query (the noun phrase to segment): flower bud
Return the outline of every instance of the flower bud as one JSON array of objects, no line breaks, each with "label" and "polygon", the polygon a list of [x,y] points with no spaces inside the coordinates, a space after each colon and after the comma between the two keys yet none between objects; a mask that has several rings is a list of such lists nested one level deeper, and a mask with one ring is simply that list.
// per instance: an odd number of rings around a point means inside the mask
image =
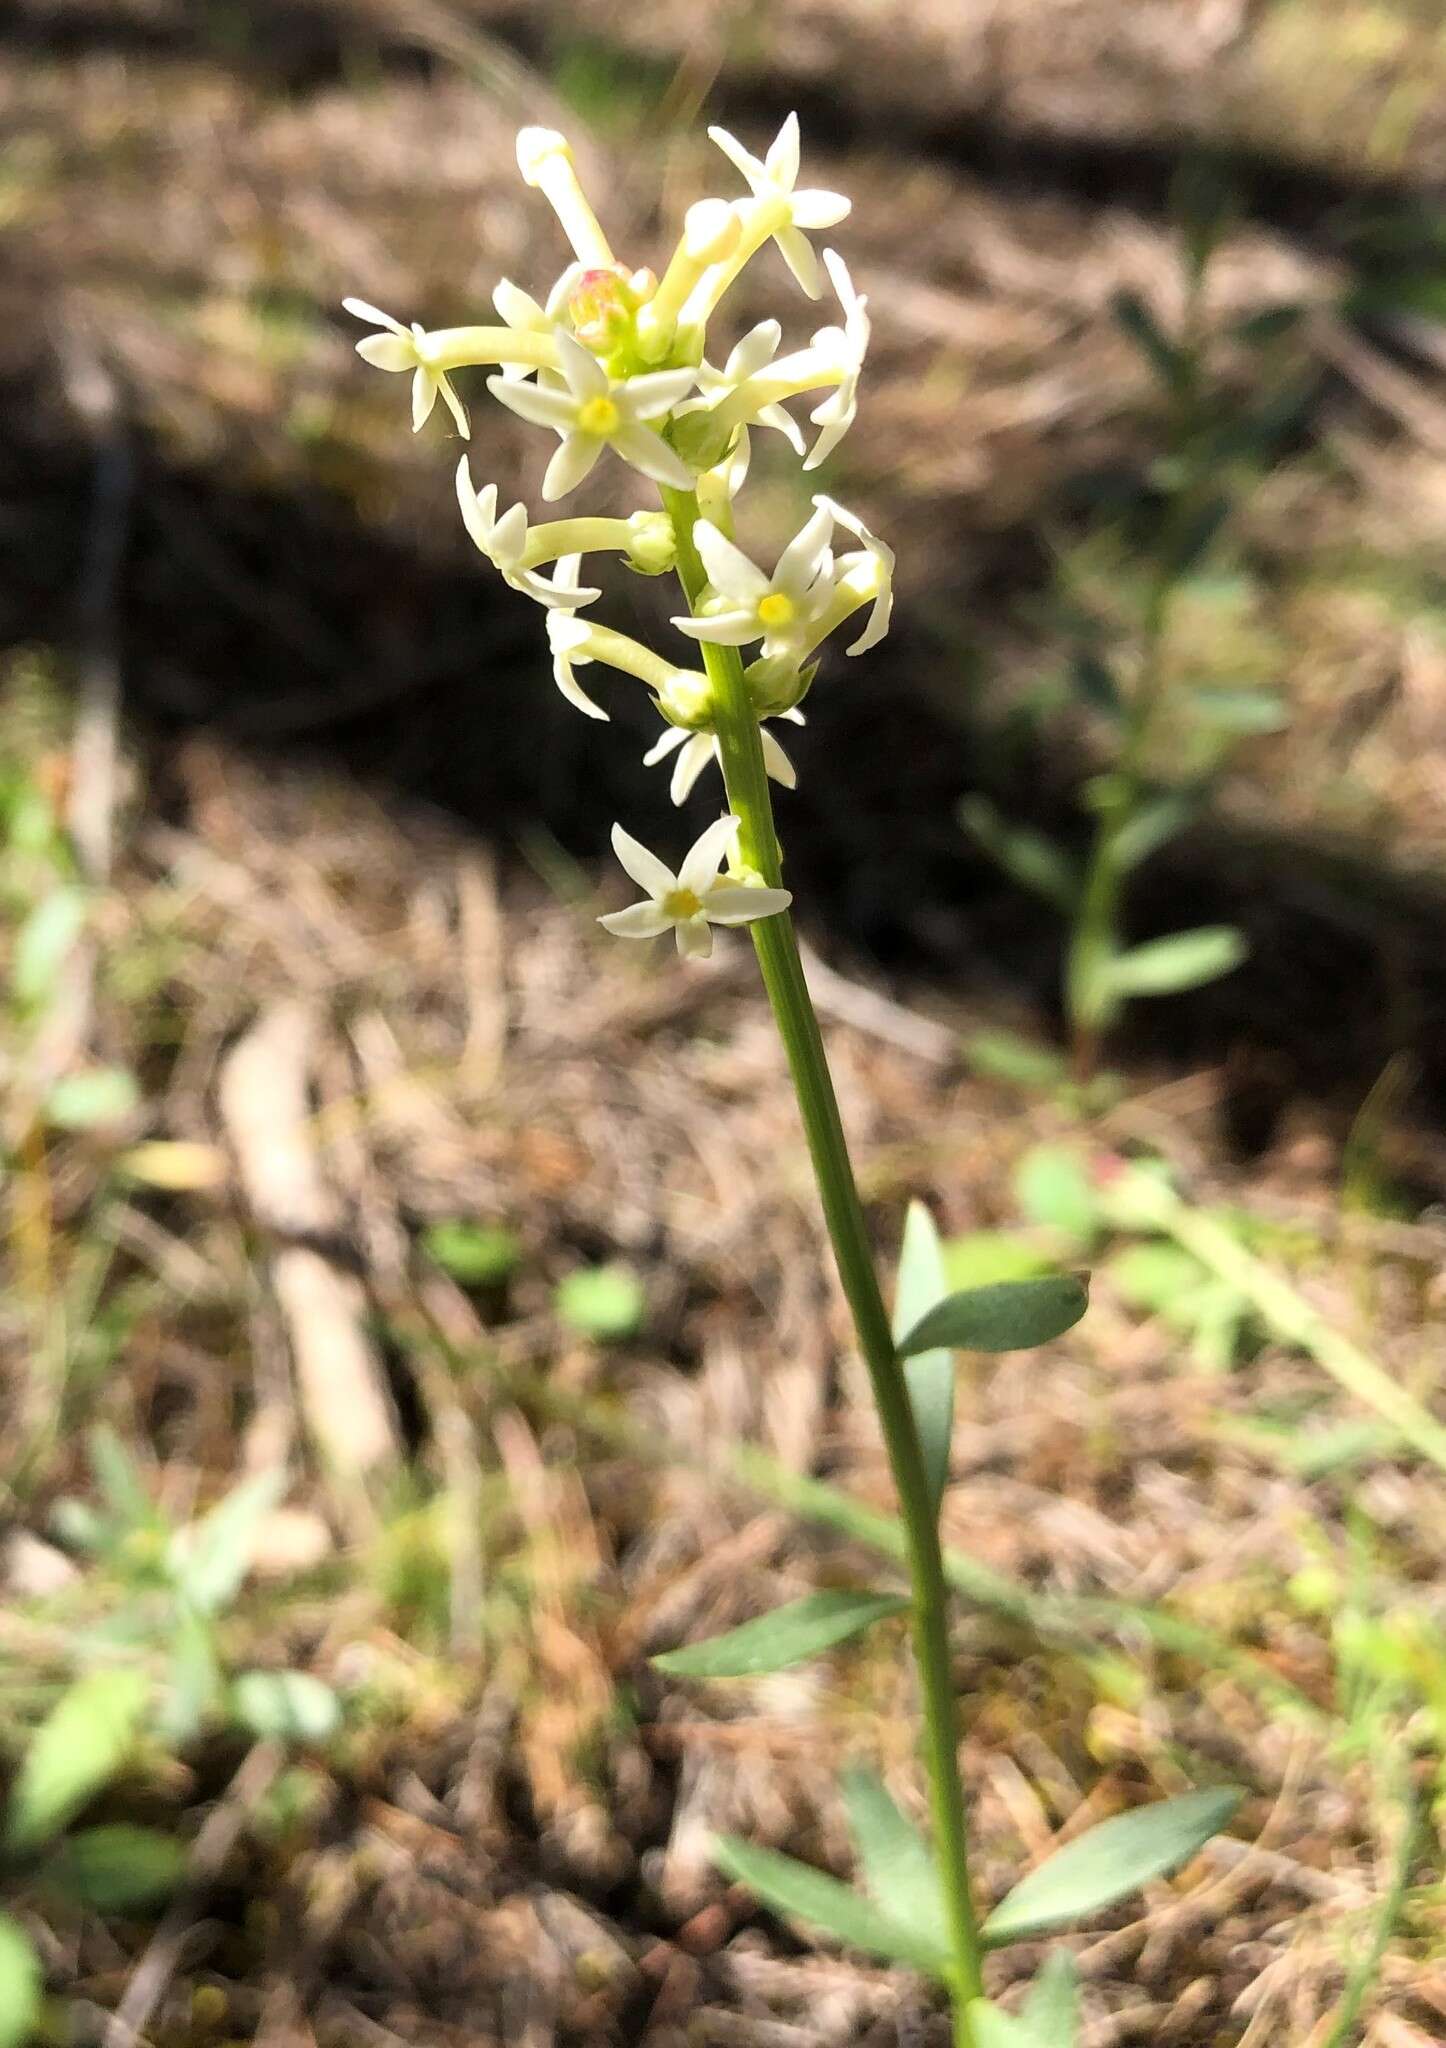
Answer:
[{"label": "flower bud", "polygon": [[753,705],[760,718],[779,715],[796,707],[807,693],[817,672],[818,662],[812,662],[803,667],[786,654],[756,658],[745,670],[745,679]]},{"label": "flower bud", "polygon": [[705,731],[711,728],[713,709],[713,694],[711,681],[704,675],[696,672],[675,672],[657,693],[657,707],[670,724],[689,731]]},{"label": "flower bud", "polygon": [[573,160],[571,146],[559,132],[538,126],[526,126],[519,131],[516,144],[517,162],[525,183],[534,187],[539,186],[544,165],[553,158],[560,157],[569,163]]},{"label": "flower bud", "polygon": [[708,198],[688,208],[684,223],[683,246],[691,263],[704,266],[725,260],[735,249],[741,236],[742,226],[738,211],[726,201]]},{"label": "flower bud", "polygon": [[737,431],[735,427],[719,423],[710,411],[700,410],[675,419],[670,426],[670,439],[676,451],[689,467],[699,471],[712,469],[722,460]]},{"label": "flower bud", "polygon": [[616,269],[589,268],[579,275],[568,297],[567,310],[578,340],[595,355],[607,356],[623,346],[631,335],[638,301],[624,275]]},{"label": "flower bud", "polygon": [[633,569],[646,576],[665,574],[674,567],[676,555],[676,541],[672,520],[663,512],[638,511],[628,519],[627,557]]}]

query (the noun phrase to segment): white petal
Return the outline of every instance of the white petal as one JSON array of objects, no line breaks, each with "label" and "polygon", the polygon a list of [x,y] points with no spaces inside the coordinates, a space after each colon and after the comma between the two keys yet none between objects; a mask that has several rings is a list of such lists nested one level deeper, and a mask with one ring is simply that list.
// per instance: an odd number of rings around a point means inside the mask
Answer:
[{"label": "white petal", "polygon": [[504,515],[493,523],[491,552],[498,566],[504,568],[516,568],[526,547],[528,528],[526,509],[519,503],[513,505]]},{"label": "white petal", "polygon": [[544,501],[551,502],[567,494],[586,478],[599,459],[604,443],[596,437],[571,432],[561,443],[550,460],[542,482],[541,495]]},{"label": "white petal", "polygon": [[846,265],[838,252],[827,248],[823,253],[823,262],[834,290],[847,317],[868,303],[855,289]]},{"label": "white petal", "polygon": [[804,471],[813,471],[823,463],[846,436],[854,416],[852,411],[837,419],[820,433],[803,465]]},{"label": "white petal", "polygon": [[784,190],[791,192],[798,174],[800,161],[800,130],[797,112],[789,112],[767,152],[765,167],[772,181]]},{"label": "white petal", "polygon": [[675,616],[670,621],[680,632],[697,641],[724,646],[744,646],[763,637],[764,631],[753,610],[729,612],[702,618]]},{"label": "white petal", "polygon": [[844,195],[822,190],[805,188],[792,194],[793,221],[798,228],[816,231],[838,224],[851,213],[851,201]]},{"label": "white petal", "polygon": [[703,959],[710,957],[713,949],[713,939],[711,930],[705,919],[700,915],[694,918],[682,921],[675,926],[675,935],[678,953],[683,957]]},{"label": "white petal", "polygon": [[573,667],[565,660],[554,661],[554,679],[560,692],[569,703],[583,715],[602,722],[610,722],[610,715],[589,696],[577,681]]},{"label": "white petal", "polygon": [[413,370],[416,366],[416,350],[411,338],[403,334],[382,333],[366,336],[355,344],[356,353],[372,366],[390,372]]},{"label": "white petal", "polygon": [[706,896],[703,912],[711,922],[726,926],[736,926],[786,910],[792,900],[791,892],[781,889],[718,883]]},{"label": "white petal", "polygon": [[657,936],[669,929],[674,921],[655,903],[650,901],[635,904],[623,910],[601,916],[597,921],[613,935],[629,939],[649,939]]},{"label": "white petal", "polygon": [[782,433],[796,455],[803,457],[805,446],[802,430],[783,405],[776,404],[762,408],[756,416],[756,423]]},{"label": "white petal", "polygon": [[765,729],[760,729],[760,737],[766,771],[770,778],[789,790],[795,789],[797,785],[797,773],[792,763],[777,739]]},{"label": "white petal", "polygon": [[761,185],[767,182],[768,174],[764,164],[749,152],[727,131],[719,126],[712,126],[707,131],[710,139],[718,146],[744,177],[755,194]]},{"label": "white petal", "polygon": [[545,310],[548,321],[555,325],[563,319],[568,302],[584,267],[579,261],[570,263],[554,284],[549,293]]},{"label": "white petal", "polygon": [[700,734],[689,735],[689,741],[677,758],[670,783],[670,800],[676,806],[685,802],[702,773],[718,755],[718,743],[712,735]]},{"label": "white petal", "polygon": [[594,602],[602,595],[600,588],[560,588],[533,570],[503,570],[503,574],[510,586],[548,609],[565,608],[572,610]]},{"label": "white petal", "polygon": [[468,458],[464,455],[459,462],[456,473],[456,491],[464,526],[474,544],[485,557],[491,558],[497,495],[496,484],[488,484],[481,493],[475,491],[471,482]]},{"label": "white petal", "polygon": [[647,422],[669,411],[687,397],[698,379],[692,369],[646,373],[633,377],[614,389],[613,395],[625,417]]},{"label": "white petal", "polygon": [[732,835],[739,822],[735,816],[727,815],[716,820],[705,829],[684,857],[679,870],[678,886],[702,898],[715,883],[720,866],[728,851]]},{"label": "white petal", "polygon": [[824,554],[828,551],[832,530],[832,513],[826,506],[816,505],[813,513],[779,558],[773,581],[774,587],[796,600],[810,588],[818,575]]},{"label": "white petal", "polygon": [[821,297],[822,285],[818,261],[810,244],[797,229],[785,226],[779,229],[774,238],[783,257],[798,284],[810,299]]},{"label": "white petal", "polygon": [[693,541],[708,573],[709,581],[718,592],[740,604],[755,605],[769,591],[769,579],[714,523],[701,518],[693,526]]},{"label": "white petal", "polygon": [[509,381],[496,375],[487,377],[487,387],[505,406],[530,423],[565,433],[573,430],[578,408],[576,400],[568,393],[546,388],[536,383]]},{"label": "white petal", "polygon": [[510,327],[523,331],[544,329],[547,324],[544,310],[532,296],[506,278],[499,280],[492,293],[493,304],[500,318]]},{"label": "white petal", "polygon": [[731,384],[739,383],[762,368],[772,360],[781,339],[782,330],[779,321],[770,319],[759,323],[740,340],[731,352],[725,365],[724,380]]},{"label": "white petal", "polygon": [[865,630],[845,651],[850,656],[857,656],[868,652],[886,636],[890,625],[893,599],[891,587],[886,584],[881,590],[872,607]]},{"label": "white petal", "polygon": [[624,425],[611,436],[611,445],[626,462],[652,480],[679,490],[690,490],[693,484],[693,476],[676,452],[648,427]]},{"label": "white petal", "polygon": [[662,861],[628,833],[620,824],[614,824],[611,834],[611,843],[614,853],[627,874],[654,900],[659,900],[678,887],[678,879]]},{"label": "white petal", "polygon": [[643,765],[656,765],[689,740],[692,735],[682,728],[669,726],[643,757]]},{"label": "white petal", "polygon": [[399,335],[406,335],[408,331],[403,324],[370,303],[356,297],[347,297],[342,300],[342,308],[355,317]]},{"label": "white petal", "polygon": [[436,376],[419,364],[414,375],[411,395],[413,432],[420,431],[434,408],[439,389]]},{"label": "white petal", "polygon": [[562,374],[575,397],[581,399],[608,394],[609,382],[606,372],[596,358],[560,325],[554,333]]}]

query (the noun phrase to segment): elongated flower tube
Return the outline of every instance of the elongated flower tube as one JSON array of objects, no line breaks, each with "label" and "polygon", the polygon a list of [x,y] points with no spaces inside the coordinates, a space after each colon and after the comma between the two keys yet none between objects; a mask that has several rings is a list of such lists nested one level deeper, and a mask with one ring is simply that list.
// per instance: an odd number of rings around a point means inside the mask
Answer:
[{"label": "elongated flower tube", "polygon": [[615,263],[611,249],[576,176],[571,147],[560,133],[540,127],[527,127],[518,132],[517,161],[525,183],[540,189],[550,203],[581,265],[589,267],[611,267]]},{"label": "elongated flower tube", "polygon": [[605,929],[623,938],[648,939],[672,929],[680,955],[705,959],[712,953],[712,925],[737,926],[785,911],[792,899],[788,890],[726,881],[718,875],[739,824],[732,815],[721,818],[705,829],[684,857],[676,874],[619,825],[613,825],[612,846],[622,867],[645,893],[643,901],[598,919]]},{"label": "elongated flower tube", "polygon": [[346,298],[342,306],[353,315],[384,330],[356,343],[357,353],[375,367],[392,372],[412,372],[412,431],[419,431],[429,417],[440,395],[464,437],[470,433],[467,413],[449,381],[448,371],[467,366],[497,363],[505,366],[504,374],[524,374],[534,369],[556,367],[556,352],[551,336],[502,328],[468,327],[429,331],[414,321],[409,328],[362,299]]},{"label": "elongated flower tube", "polygon": [[[574,608],[593,602],[602,595],[599,588],[559,588],[527,563],[529,534],[525,507],[517,503],[499,518],[497,514],[498,488],[490,483],[479,494],[472,485],[466,456],[460,460],[456,474],[456,488],[464,524],[477,549],[492,563],[510,586],[544,605]],[[553,559],[567,551],[559,548],[552,557],[542,556],[539,560]],[[580,551],[572,559],[580,561]]]}]

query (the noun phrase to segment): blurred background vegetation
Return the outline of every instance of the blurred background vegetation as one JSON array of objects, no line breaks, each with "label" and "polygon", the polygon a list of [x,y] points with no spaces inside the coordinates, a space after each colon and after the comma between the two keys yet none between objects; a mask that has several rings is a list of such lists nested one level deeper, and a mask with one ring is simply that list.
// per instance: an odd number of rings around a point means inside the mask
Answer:
[{"label": "blurred background vegetation", "polygon": [[[854,196],[838,239],[875,317],[863,408],[824,485],[899,549],[896,631],[868,661],[824,668],[781,822],[881,1243],[915,1195],[939,1214],[959,1285],[1066,1257],[1097,1270],[1091,1317],[1028,1369],[1006,1359],[966,1382],[945,1519],[963,1606],[958,1656],[988,1880],[1101,1813],[1225,1770],[1252,1789],[1232,1840],[1083,1947],[1091,2039],[1422,2048],[1446,2032],[1439,1831],[1446,1724],[1446,1428],[1440,1416],[1446,1133],[1446,42],[1439,0],[722,0],[534,0],[9,0],[0,7],[0,881],[7,979],[0,1043],[5,1275],[0,1307],[1,2041],[269,2040],[816,2044],[932,2037],[920,1992],[769,1921],[710,1873],[706,1833],[729,1826],[841,1866],[847,1854],[831,1781],[840,1746],[870,1755],[917,1807],[895,1659],[878,1647],[707,1699],[650,1673],[645,1655],[833,1578],[891,1529],[877,1442],[829,1288],[791,1106],[742,946],[702,977],[600,946],[592,922],[610,820],[666,845],[679,829],[625,702],[601,745],[550,687],[535,617],[479,565],[455,518],[447,422],[410,436],[398,386],[356,361],[345,292],[437,326],[476,317],[499,275],[546,284],[565,253],[512,159],[521,121],[565,128],[617,247],[656,263],[689,201],[732,185],[703,128],[720,120],[755,145],[798,107],[810,180]],[[473,475],[536,500],[527,434],[479,407]],[[794,483],[762,464],[761,504],[780,541],[799,522]],[[657,631],[667,594],[638,578],[631,624]],[[739,322],[774,311],[778,276],[758,272]]]}]

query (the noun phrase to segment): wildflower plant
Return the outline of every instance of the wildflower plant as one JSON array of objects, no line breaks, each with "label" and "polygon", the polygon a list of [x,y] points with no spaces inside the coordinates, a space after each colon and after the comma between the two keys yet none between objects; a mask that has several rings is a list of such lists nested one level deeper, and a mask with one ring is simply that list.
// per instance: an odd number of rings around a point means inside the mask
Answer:
[{"label": "wildflower plant", "polygon": [[[545,501],[567,499],[601,463],[624,466],[657,496],[627,519],[571,515],[534,524],[520,504],[499,517],[495,485],[475,486],[465,454],[456,473],[462,515],[473,542],[510,585],[542,608],[556,686],[579,713],[606,721],[608,684],[580,671],[618,672],[646,689],[663,727],[647,761],[671,762],[674,803],[706,790],[713,812],[675,869],[616,825],[612,846],[641,898],[600,920],[613,935],[641,941],[671,933],[683,956],[707,957],[715,926],[748,925],[791,1072],[833,1249],[877,1407],[907,1535],[908,1596],[869,1587],[825,1591],[655,1662],[679,1677],[739,1677],[799,1663],[907,1609],[917,1669],[933,1840],[926,1843],[873,1775],[854,1770],[843,1785],[865,1889],[859,1892],[794,1859],[736,1840],[716,1844],[717,1863],[775,1909],[811,1921],[854,1946],[922,1971],[947,1990],[958,2048],[1063,2048],[1078,2037],[1077,1995],[1067,1955],[1046,1963],[1019,2018],[984,1997],[985,1952],[1080,1917],[1186,1860],[1232,1811],[1237,1793],[1217,1787],[1121,1815],[1084,1834],[1025,1878],[986,1918],[971,1881],[939,1511],[948,1473],[956,1350],[1009,1350],[1051,1341],[1084,1313],[1085,1285],[1068,1273],[948,1294],[935,1227],[920,1205],[909,1213],[892,1318],[885,1303],[824,1049],[793,931],[769,781],[792,788],[796,772],[766,721],[799,722],[825,640],[851,626],[848,655],[866,655],[889,630],[895,557],[863,521],[824,494],[772,564],[737,536],[753,431],[776,432],[811,474],[852,426],[869,338],[867,304],[838,253],[809,239],[847,217],[846,197],[800,185],[800,128],[791,114],[761,159],[719,128],[709,131],[747,190],[692,205],[662,276],[619,263],[581,187],[566,139],[533,127],[518,136],[519,168],[552,205],[573,257],[543,301],[505,280],[493,292],[500,324],[426,331],[351,299],[346,306],[373,328],[358,351],[381,370],[411,373],[414,429],[426,424],[439,396],[464,435],[469,419],[451,379],[472,366],[489,366],[488,391],[508,410],[557,437],[540,486]],[[782,352],[778,320],[717,341],[719,311],[739,274],[773,246],[808,299],[832,295],[836,313],[804,346]],[[593,563],[611,555],[643,574],[675,573],[683,597],[666,654],[593,620]],[[788,408],[803,399],[812,436]]]},{"label": "wildflower plant", "polygon": [[[1231,673],[1229,623],[1252,588],[1248,576],[1231,572],[1229,522],[1299,425],[1315,382],[1290,356],[1303,309],[1291,304],[1267,304],[1226,325],[1211,322],[1209,270],[1230,222],[1230,195],[1207,165],[1182,169],[1171,197],[1182,267],[1180,318],[1172,331],[1133,290],[1116,294],[1113,318],[1150,373],[1160,447],[1140,496],[1062,557],[1055,608],[1072,648],[1068,691],[1101,736],[1105,760],[1080,793],[1091,822],[1083,861],[1029,827],[1009,821],[980,793],[965,798],[958,813],[966,830],[1017,882],[1048,900],[1068,921],[1063,993],[1078,1079],[1091,1079],[1106,1041],[1129,1003],[1197,988],[1233,971],[1247,957],[1246,939],[1234,925],[1199,925],[1131,946],[1125,936],[1128,889],[1135,873],[1196,820],[1241,742],[1279,731],[1287,721],[1283,699],[1251,673],[1257,654],[1245,648],[1246,672]],[[1226,673],[1210,675],[1175,650],[1172,629],[1190,599],[1207,614]],[[1259,391],[1243,404],[1220,372],[1221,355],[1232,351],[1253,362]],[[1106,644],[1110,615],[1124,609],[1117,649]]]}]

